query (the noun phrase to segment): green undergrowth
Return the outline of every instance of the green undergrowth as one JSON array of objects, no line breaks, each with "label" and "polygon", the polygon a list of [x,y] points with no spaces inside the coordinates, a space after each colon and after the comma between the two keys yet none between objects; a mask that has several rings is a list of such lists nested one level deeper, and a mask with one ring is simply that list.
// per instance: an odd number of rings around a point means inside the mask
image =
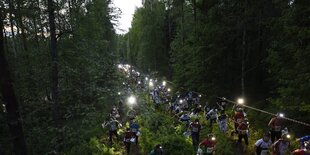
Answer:
[{"label": "green undergrowth", "polygon": [[[145,154],[149,152],[157,144],[162,144],[166,154],[182,154],[186,155],[193,154],[196,150],[193,149],[190,137],[185,137],[182,133],[186,131],[185,125],[181,123],[175,118],[170,115],[165,111],[163,106],[158,109],[160,110],[154,110],[153,103],[150,102],[150,100],[146,99],[147,103],[149,109],[147,115],[142,114],[137,118],[142,128],[141,129],[142,134],[140,142],[140,147]],[[203,127],[201,131],[200,138],[200,142],[207,137],[207,135],[211,133],[215,134],[217,141],[217,147],[216,154],[222,155],[226,155],[243,154],[237,145],[237,136],[230,136],[231,131],[233,131],[233,124],[230,122],[228,125],[228,129],[227,133],[222,133],[219,129],[218,124],[214,124],[212,128],[212,132],[209,126],[209,121],[206,120],[203,115],[199,115],[198,117]],[[250,130],[249,145],[246,152],[244,154],[249,154],[253,153],[253,147],[256,140],[260,139],[262,134],[263,134],[262,130],[254,130],[251,128]]]},{"label": "green undergrowth", "polygon": [[[163,104],[159,109],[155,109],[154,105],[145,93],[141,93],[139,96],[139,114],[136,119],[140,125],[141,135],[139,139],[139,148],[133,149],[131,154],[148,154],[157,144],[161,144],[166,154],[190,155],[195,153],[192,144],[191,137],[187,137],[182,134],[187,130],[185,125],[180,122],[166,111]],[[234,129],[231,119],[228,124],[228,130],[225,134],[220,131],[217,123],[212,126],[212,132],[208,122],[203,115],[199,115],[198,117],[203,127],[200,134],[200,142],[207,137],[208,134],[213,133],[216,137],[217,141],[216,155],[223,155],[248,154],[253,154],[254,150],[254,143],[261,138],[265,130],[256,126],[250,125],[249,145],[248,146],[246,152],[242,152],[242,148],[237,143],[237,135],[231,136],[230,134]],[[89,154],[89,153],[97,155],[120,155],[125,153],[124,147],[121,140],[123,135],[124,130],[128,123],[126,123],[123,128],[119,130],[119,136],[120,134],[119,142],[114,143],[112,147],[108,146],[107,129],[103,129],[97,125],[94,130],[89,132],[95,136],[81,145],[71,149],[76,151],[68,153],[69,154],[82,153]],[[291,147],[297,146],[297,142],[293,142]],[[84,151],[80,149],[78,149],[83,147]],[[230,117],[233,114],[229,113]]]},{"label": "green undergrowth", "polygon": [[182,133],[185,129],[179,124],[176,123],[171,117],[161,113],[153,112],[154,113],[150,113],[147,115],[142,115],[138,117],[138,122],[140,123],[141,127],[141,132],[142,134],[140,140],[140,145],[141,151],[145,154],[149,153],[154,147],[154,146],[158,144],[162,144],[166,154],[181,154],[179,155],[186,154],[192,154],[193,150],[191,145],[191,141],[187,138],[184,137]]}]

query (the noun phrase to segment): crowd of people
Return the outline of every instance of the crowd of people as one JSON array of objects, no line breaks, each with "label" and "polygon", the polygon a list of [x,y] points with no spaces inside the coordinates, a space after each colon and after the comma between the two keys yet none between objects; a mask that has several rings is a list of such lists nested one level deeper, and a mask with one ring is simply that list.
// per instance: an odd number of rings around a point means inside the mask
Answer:
[{"label": "crowd of people", "polygon": [[[172,116],[184,124],[187,130],[183,135],[191,136],[193,148],[197,153],[199,155],[208,155],[215,154],[217,142],[215,136],[212,132],[214,125],[218,125],[220,131],[225,135],[228,131],[228,127],[230,120],[233,125],[234,129],[229,135],[238,137],[237,138],[236,144],[243,146],[243,141],[245,145],[242,151],[245,151],[249,144],[249,121],[243,105],[235,105],[230,108],[234,110],[231,114],[227,111],[229,102],[223,97],[217,98],[215,104],[210,104],[206,102],[202,105],[202,95],[196,92],[190,91],[177,91],[173,94],[170,88],[167,87],[167,82],[165,81],[159,82],[159,80],[150,78],[149,76],[143,76],[138,72],[131,70],[130,66],[123,65],[119,67],[123,72],[129,74],[128,78],[131,84],[137,88],[148,92],[151,100],[152,100],[156,109],[162,107]],[[279,113],[274,117],[273,117],[265,128],[270,130],[264,134],[261,139],[257,140],[254,146],[255,154],[258,155],[268,155],[266,154],[283,155],[289,154],[298,155],[306,155],[310,154],[310,136],[305,136],[296,140],[300,143],[300,147],[292,152],[290,144],[292,140],[287,128],[284,125],[283,114]],[[132,142],[138,145],[138,137],[140,136],[139,125],[134,118],[130,118],[129,126],[126,130],[123,141],[128,154],[130,153],[130,148]],[[112,144],[113,134],[118,139],[117,129],[122,126],[117,119],[120,117],[116,107],[113,107],[110,117],[110,122],[105,125],[110,125],[109,138],[110,143]],[[208,123],[209,131],[211,131],[206,138],[200,141],[200,133],[204,127],[200,121],[198,116],[205,116],[203,117]],[[150,153],[150,155],[160,155],[164,153],[161,145],[158,143]]]}]

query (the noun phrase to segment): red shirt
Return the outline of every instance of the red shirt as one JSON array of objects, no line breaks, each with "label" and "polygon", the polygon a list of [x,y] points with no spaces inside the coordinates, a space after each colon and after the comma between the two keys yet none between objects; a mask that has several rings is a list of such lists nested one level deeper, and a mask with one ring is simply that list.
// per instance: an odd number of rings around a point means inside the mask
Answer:
[{"label": "red shirt", "polygon": [[274,128],[276,126],[281,126],[282,124],[282,120],[279,118],[275,117],[271,119],[270,123],[270,127]]},{"label": "red shirt", "polygon": [[310,153],[308,153],[304,150],[302,149],[298,149],[292,152],[293,155],[310,155]]},{"label": "red shirt", "polygon": [[128,133],[128,130],[125,134],[125,139],[129,139],[132,138],[133,134],[130,130]]},{"label": "red shirt", "polygon": [[207,147],[214,147],[216,145],[216,141],[211,141],[208,139],[204,139],[206,140],[203,140],[201,144]]},{"label": "red shirt", "polygon": [[246,134],[248,129],[248,125],[246,123],[242,123],[238,126],[237,130],[239,131],[239,134]]},{"label": "red shirt", "polygon": [[241,112],[236,112],[234,116],[234,121],[237,122],[242,121],[240,120],[244,119],[244,114]]}]

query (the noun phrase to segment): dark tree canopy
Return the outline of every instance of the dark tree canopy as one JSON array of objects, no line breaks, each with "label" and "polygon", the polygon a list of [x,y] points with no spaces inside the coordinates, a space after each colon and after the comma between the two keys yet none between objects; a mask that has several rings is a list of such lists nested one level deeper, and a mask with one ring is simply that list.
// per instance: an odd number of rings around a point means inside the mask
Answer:
[{"label": "dark tree canopy", "polygon": [[[123,146],[114,145],[112,150],[105,142],[107,138],[101,124],[109,114],[111,107],[125,97],[118,94],[124,87],[126,79],[117,68],[117,64],[131,64],[143,74],[155,75],[156,78],[174,82],[172,92],[184,93],[190,90],[204,94],[203,105],[207,102],[215,105],[218,97],[224,96],[233,100],[241,96],[246,98],[246,104],[275,113],[279,111],[285,112],[288,117],[309,123],[310,114],[310,5],[309,0],[143,0],[143,6],[135,10],[130,30],[125,34],[115,34],[115,27],[121,11],[113,5],[113,0],[1,0],[0,5],[0,24],[1,28],[0,47],[0,154],[72,154],[116,154],[124,150]],[[182,128],[170,117],[147,107],[144,119],[138,120],[144,123],[145,144],[140,144],[143,154],[149,151],[154,138],[160,139],[169,148],[168,153],[173,153],[174,146],[180,154],[183,150],[192,152],[187,141],[182,134]],[[259,128],[253,135],[262,134],[260,126],[265,126],[269,116],[255,112],[250,112],[249,116],[253,121],[253,127]],[[289,129],[298,136],[309,134],[309,128],[288,122]],[[231,141],[222,136],[220,146],[227,147],[222,153],[237,153],[231,151],[234,147]],[[160,121],[170,124],[161,128],[154,128],[159,122],[152,117],[160,117]],[[149,89],[145,89],[140,95],[141,99],[147,96]],[[170,144],[169,137],[173,143],[183,142],[175,146]],[[128,83],[128,91],[136,92]],[[152,134],[152,129],[159,130]]]}]

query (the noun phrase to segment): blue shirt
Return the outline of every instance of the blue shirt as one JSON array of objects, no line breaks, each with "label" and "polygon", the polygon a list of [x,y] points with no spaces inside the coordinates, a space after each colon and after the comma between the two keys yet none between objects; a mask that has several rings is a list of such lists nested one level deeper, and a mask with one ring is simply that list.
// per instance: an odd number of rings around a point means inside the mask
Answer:
[{"label": "blue shirt", "polygon": [[300,142],[302,143],[306,141],[309,141],[310,140],[310,136],[308,135],[309,136],[305,136],[300,138]]},{"label": "blue shirt", "polygon": [[131,123],[130,126],[131,129],[135,129],[138,130],[139,129],[139,125],[136,123]]}]

